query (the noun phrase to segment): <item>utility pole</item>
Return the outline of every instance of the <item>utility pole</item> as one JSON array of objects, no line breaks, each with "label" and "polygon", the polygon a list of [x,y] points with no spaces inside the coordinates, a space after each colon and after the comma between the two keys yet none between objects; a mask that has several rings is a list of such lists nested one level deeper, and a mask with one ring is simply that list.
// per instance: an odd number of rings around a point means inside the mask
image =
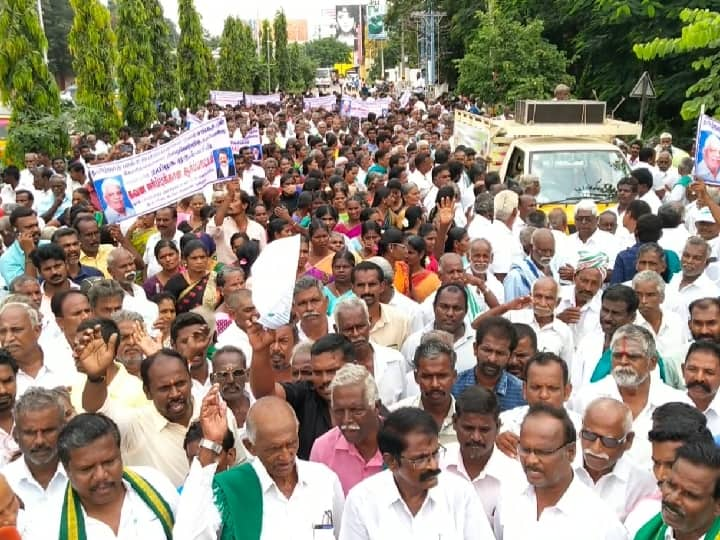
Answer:
[{"label": "utility pole", "polygon": [[401,44],[400,73],[400,80],[403,81],[405,80],[405,55],[404,32],[404,20],[400,21],[401,26],[400,30],[401,36]]},{"label": "utility pole", "polygon": [[[44,36],[45,34],[45,30],[43,16],[42,0],[37,0],[37,8],[40,26]],[[48,64],[48,51],[46,47],[43,51],[43,53],[45,64]]]},{"label": "utility pole", "polygon": [[418,37],[420,48],[420,65],[425,67],[427,84],[437,84],[438,80],[439,57],[438,53],[439,37],[439,25],[440,21],[447,13],[435,10],[435,0],[427,0],[427,11],[413,11],[410,16],[418,21],[418,25],[422,30],[422,35]]}]

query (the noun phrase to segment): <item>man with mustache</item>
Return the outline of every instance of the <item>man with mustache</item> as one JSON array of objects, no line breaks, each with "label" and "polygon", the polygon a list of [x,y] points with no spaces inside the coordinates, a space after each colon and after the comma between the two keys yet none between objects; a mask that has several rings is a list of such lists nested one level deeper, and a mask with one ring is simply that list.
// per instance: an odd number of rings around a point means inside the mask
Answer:
[{"label": "man with mustache", "polygon": [[355,363],[355,348],[345,337],[338,334],[328,334],[314,342],[311,349],[312,378],[308,381],[288,382],[282,384],[275,382],[270,357],[270,345],[274,339],[274,331],[264,329],[254,321],[248,324],[248,334],[253,350],[253,361],[250,373],[250,383],[253,395],[258,399],[265,396],[274,395],[288,401],[298,417],[299,423],[299,446],[297,454],[301,459],[308,459],[314,441],[331,428],[330,406],[330,384],[338,370],[347,363]]},{"label": "man with mustache", "polygon": [[78,286],[68,279],[66,260],[66,256],[62,248],[54,244],[46,244],[39,247],[31,253],[31,257],[35,266],[38,270],[42,282],[40,286],[42,295],[41,305],[39,309],[44,318],[53,321],[54,317],[51,308],[51,301],[55,294]]},{"label": "man with mustache", "polygon": [[318,279],[304,275],[296,281],[293,293],[292,314],[297,323],[300,341],[309,340],[316,341],[329,333],[332,328],[331,318],[327,314],[327,298],[323,293],[323,285]]},{"label": "man with mustache", "polygon": [[690,236],[686,242],[681,255],[681,263],[682,271],[674,275],[667,288],[674,293],[679,295],[684,305],[689,307],[692,302],[700,298],[720,296],[720,288],[708,276],[706,271],[712,254],[710,245],[699,236]]},{"label": "man with mustache", "polygon": [[473,368],[460,373],[452,389],[453,396],[458,397],[465,388],[474,385],[480,385],[492,391],[497,395],[501,412],[525,404],[525,400],[522,396],[522,382],[516,377],[506,371],[507,364],[517,344],[517,335],[512,325],[508,320],[501,317],[488,317],[481,322],[476,332],[475,343],[475,353],[477,365]]},{"label": "man with mustache", "polygon": [[45,538],[58,538],[98,539],[110,536],[120,539],[140,538],[151,540],[171,539],[175,513],[179,497],[176,489],[160,471],[149,467],[127,467],[121,455],[121,433],[116,424],[109,418],[101,414],[84,413],[75,417],[65,425],[58,437],[58,453],[67,473],[68,482],[57,510],[61,510],[59,521],[47,521]]},{"label": "man with mustache", "polygon": [[[484,281],[499,303],[504,303],[504,288],[502,283],[498,280],[490,269],[493,261],[493,255],[492,246],[486,238],[476,238],[470,243],[469,258],[470,264],[466,271],[472,275]],[[467,229],[470,237],[474,236],[469,232],[472,225]],[[491,203],[493,198],[488,195]],[[484,195],[480,194],[478,198]]]},{"label": "man with mustache", "polygon": [[72,223],[73,227],[78,233],[78,238],[80,243],[81,253],[79,260],[80,264],[94,268],[102,272],[106,278],[111,277],[108,271],[107,264],[107,259],[110,252],[116,248],[111,244],[100,244],[100,229],[94,218],[89,215],[79,217]]},{"label": "man with mustache", "polygon": [[379,392],[373,377],[363,365],[347,364],[338,371],[330,386],[331,396],[331,411],[334,427],[314,442],[309,460],[324,464],[338,475],[345,495],[359,482],[383,469],[383,459],[378,447],[377,435],[381,425]]},{"label": "man with mustache", "polygon": [[533,328],[526,324],[522,323],[512,323],[517,334],[518,340],[517,345],[507,365],[507,371],[521,380],[525,381],[525,367],[531,358],[538,353],[538,347],[537,336]]},{"label": "man with mustache", "polygon": [[200,314],[192,312],[179,314],[172,324],[170,332],[172,347],[184,358],[188,365],[192,379],[193,394],[199,399],[209,390],[212,384],[210,374],[210,362],[208,358],[208,349],[214,341],[214,333],[208,326],[207,322]]},{"label": "man with mustache", "polygon": [[190,468],[182,445],[189,423],[199,414],[199,400],[194,400],[191,395],[192,381],[187,361],[175,350],[164,348],[146,358],[141,365],[141,376],[148,403],[143,407],[129,409],[108,394],[108,370],[114,362],[118,334],[103,335],[101,326],[97,326],[77,334],[74,352],[79,369],[88,376],[83,390],[82,405],[86,412],[101,412],[116,422],[122,436],[122,446],[123,460],[126,465],[150,466],[165,474],[175,486],[181,485]]},{"label": "man with mustache", "polygon": [[576,432],[572,422],[564,409],[545,405],[533,405],[529,410],[522,424],[517,451],[527,481],[519,488],[503,491],[494,516],[495,535],[498,540],[517,540],[527,538],[552,538],[558,540],[573,540],[577,538],[590,538],[596,540],[627,540],[627,532],[607,504],[574,474],[572,463],[576,452]]},{"label": "man with mustache", "polygon": [[10,284],[16,277],[24,274],[35,277],[37,276],[37,269],[32,263],[31,254],[40,244],[40,229],[37,215],[33,210],[19,205],[10,213],[10,224],[15,229],[16,239],[4,252],[0,258],[0,274],[6,284]]},{"label": "man with mustache", "polygon": [[379,389],[380,399],[385,406],[390,406],[401,398],[405,393],[405,372],[403,366],[403,356],[397,351],[375,343],[370,336],[370,323],[367,307],[364,301],[354,296],[340,301],[336,306],[334,314],[335,320],[335,331],[339,334],[345,336],[353,345],[355,352],[355,361],[366,368],[373,376]]},{"label": "man with mustache", "polygon": [[247,324],[255,317],[259,317],[259,314],[254,304],[251,291],[246,289],[242,289],[229,293],[225,298],[225,305],[233,322],[218,336],[217,343],[218,348],[227,345],[233,345],[238,347],[244,352],[248,362],[252,363],[252,350],[246,330]]},{"label": "man with mustache", "polygon": [[15,422],[13,415],[13,409],[15,404],[16,392],[16,378],[18,367],[13,357],[5,349],[0,349],[0,467],[4,466],[16,457],[19,448],[13,437],[13,430]]},{"label": "man with mustache", "polygon": [[88,278],[97,277],[103,277],[103,273],[96,268],[80,264],[80,257],[81,253],[78,233],[75,229],[68,227],[62,227],[54,232],[52,238],[52,243],[61,247],[65,253],[68,276],[75,284],[80,285]]},{"label": "man with mustache", "polygon": [[[591,383],[580,390],[572,400],[572,408],[580,414],[584,413],[590,403],[597,397],[610,397],[621,401],[627,405],[632,412],[634,420],[632,426],[634,433],[647,433],[650,429],[652,412],[659,406],[672,401],[691,403],[690,399],[682,392],[671,387],[651,375],[652,370],[656,369],[658,357],[653,336],[649,331],[639,326],[630,324],[620,327],[614,334],[610,345],[611,355],[611,373],[596,383]],[[638,464],[643,467],[650,467],[651,447],[648,440],[639,436],[627,453]]]},{"label": "man with mustache", "polygon": [[[604,253],[583,251],[579,254],[579,258],[572,285],[562,288],[560,294],[560,301],[555,311],[558,318],[569,326],[573,333],[573,343],[578,344],[589,334],[601,331],[599,320],[601,303],[600,292],[607,273],[607,258]],[[566,358],[567,363],[572,363],[572,358]]]},{"label": "man with mustache", "polygon": [[559,289],[557,281],[551,277],[541,277],[532,284],[532,307],[520,310],[511,311],[508,317],[511,322],[528,324],[535,332],[538,340],[538,350],[557,354],[567,362],[571,362],[574,351],[574,345],[572,331],[563,321],[555,317],[555,311],[559,302]]},{"label": "man with mustache", "polygon": [[537,229],[532,233],[530,255],[525,257],[520,263],[513,263],[503,282],[505,302],[530,294],[532,285],[542,276],[553,278],[558,277],[553,272],[550,266],[555,253],[555,240],[551,230],[547,229]]},{"label": "man with mustache", "polygon": [[[451,391],[457,378],[456,364],[457,356],[451,344],[438,337],[429,337],[422,341],[415,351],[413,361],[415,382],[419,388],[419,394],[408,397],[394,404],[393,410],[405,407],[416,407],[424,410],[431,414],[438,426],[440,442],[446,444],[458,441],[456,435],[453,424],[453,417],[455,413],[455,399]],[[435,331],[439,334],[446,334],[441,331]]]},{"label": "man with mustache", "polygon": [[466,540],[490,539],[493,535],[479,499],[469,483],[453,474],[440,471],[440,458],[446,451],[438,439],[438,425],[429,413],[414,407],[402,407],[387,416],[378,434],[378,444],[386,469],[359,483],[347,496],[339,540],[366,540],[385,537],[390,530],[395,538],[462,538]]},{"label": "man with mustache", "polygon": [[711,341],[720,344],[720,299],[716,297],[708,297],[698,299],[692,302],[689,307],[689,311],[690,319],[688,323],[691,339],[690,341],[677,345],[673,351],[668,355],[667,362],[672,364],[678,372],[682,372],[682,365],[685,361],[689,348],[694,342],[702,340]]},{"label": "man with mustache", "polygon": [[50,522],[59,523],[59,513],[67,483],[66,471],[59,461],[57,450],[58,435],[65,422],[65,408],[56,391],[37,387],[29,390],[17,400],[14,411],[15,421],[13,436],[22,453],[21,457],[5,466],[2,471],[13,490],[23,502],[25,511],[29,514]]},{"label": "man with mustache", "polygon": [[662,499],[661,512],[648,521],[636,534],[635,540],[651,540],[657,538],[676,540],[714,539],[720,535],[720,451],[713,443],[687,443],[678,449],[676,459],[669,476],[662,486]]},{"label": "man with mustache", "polygon": [[275,338],[270,346],[270,359],[276,382],[290,382],[294,380],[293,375],[293,367],[291,361],[294,348],[299,341],[299,335],[295,324],[290,323],[281,326],[275,330]]},{"label": "man with mustache", "polygon": [[626,405],[612,398],[597,398],[586,409],[580,434],[582,449],[582,466],[575,467],[575,473],[580,480],[590,488],[613,509],[619,520],[623,522],[629,513],[642,498],[652,495],[657,489],[655,479],[649,471],[633,462],[625,453],[632,445],[636,435],[632,430],[632,413]]},{"label": "man with mustache", "polygon": [[699,410],[706,416],[708,428],[714,436],[720,435],[720,403],[717,398],[717,394],[720,387],[720,345],[713,341],[701,340],[692,344],[689,349],[682,370],[688,396]]},{"label": "man with mustache", "polygon": [[500,426],[498,402],[494,393],[482,387],[474,386],[466,389],[455,402],[455,413],[453,420],[458,442],[449,444],[444,458],[441,462],[441,469],[457,475],[473,485],[483,505],[488,520],[492,519],[500,493],[501,488],[506,489],[510,486],[522,485],[523,475],[517,461],[508,457],[495,447],[495,438]]},{"label": "man with mustache", "polygon": [[119,247],[112,250],[107,256],[107,268],[110,275],[121,287],[124,292],[122,306],[124,310],[133,311],[139,313],[143,316],[148,333],[152,328],[158,317],[158,310],[157,305],[149,301],[143,288],[135,283],[138,274],[133,254],[123,247]]}]

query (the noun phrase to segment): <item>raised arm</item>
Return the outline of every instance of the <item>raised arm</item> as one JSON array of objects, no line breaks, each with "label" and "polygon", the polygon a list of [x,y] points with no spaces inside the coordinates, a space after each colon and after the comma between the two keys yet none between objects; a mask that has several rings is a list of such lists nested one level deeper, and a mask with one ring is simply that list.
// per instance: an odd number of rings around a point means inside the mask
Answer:
[{"label": "raised arm", "polygon": [[252,392],[256,399],[270,395],[274,395],[286,400],[286,394],[283,386],[275,382],[275,375],[271,365],[269,348],[274,339],[274,331],[263,328],[260,324],[255,321],[250,321],[246,330],[253,350],[253,359],[250,371],[250,384]]},{"label": "raised arm", "polygon": [[114,360],[118,334],[112,334],[106,343],[103,338],[99,324],[93,329],[87,329],[77,336],[74,351],[78,371],[86,374],[87,378],[82,395],[82,405],[84,410],[88,412],[97,412],[103,405],[107,398],[107,372]]}]

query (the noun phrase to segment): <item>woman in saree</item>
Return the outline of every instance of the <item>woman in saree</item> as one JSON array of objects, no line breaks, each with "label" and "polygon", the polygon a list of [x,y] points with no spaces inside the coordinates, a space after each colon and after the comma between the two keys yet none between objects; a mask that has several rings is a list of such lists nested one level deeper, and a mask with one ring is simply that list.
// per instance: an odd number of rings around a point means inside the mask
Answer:
[{"label": "woman in saree", "polygon": [[161,292],[163,292],[168,281],[173,277],[178,274],[180,267],[180,253],[175,243],[171,240],[162,239],[155,244],[154,253],[155,257],[163,270],[151,276],[143,283],[143,288],[149,298]]},{"label": "woman in saree", "polygon": [[[353,197],[347,200],[346,209],[348,218],[346,223],[341,222],[336,225],[334,230],[343,234],[352,240],[360,237],[361,233],[362,222],[360,218],[363,207],[362,206],[362,196],[357,197]],[[360,243],[356,241],[358,247]]]},{"label": "woman in saree", "polygon": [[204,232],[207,222],[207,213],[203,214],[203,209],[206,205],[205,196],[201,193],[197,193],[190,198],[188,207],[191,212],[187,222],[190,227],[192,232]]},{"label": "woman in saree", "polygon": [[218,336],[228,328],[234,322],[225,303],[225,299],[231,293],[245,288],[246,277],[243,269],[238,267],[230,266],[225,266],[217,275],[216,281],[217,289],[223,301],[218,307],[215,312],[216,326],[216,331]]},{"label": "woman in saree", "polygon": [[381,238],[382,231],[380,226],[374,221],[370,220],[366,221],[363,221],[361,228],[361,249],[358,253],[361,259],[367,259],[376,255],[377,255],[378,245]]},{"label": "woman in saree", "polygon": [[204,243],[197,239],[188,241],[183,247],[182,254],[184,269],[166,283],[165,290],[175,295],[177,299],[177,314],[185,313],[199,306],[204,306],[213,311],[215,310],[219,302],[219,296],[216,283],[216,272],[208,270],[208,265],[210,258],[210,253]]},{"label": "woman in saree", "polygon": [[419,236],[414,235],[406,238],[407,252],[407,263],[409,267],[411,276],[410,281],[410,295],[416,302],[421,303],[441,286],[441,282],[437,274],[425,268],[426,255],[427,249],[425,240]]},{"label": "woman in saree", "polygon": [[313,219],[308,229],[310,245],[306,274],[318,279],[326,285],[332,281],[332,261],[335,253],[329,248],[329,229],[323,222],[317,219]]},{"label": "woman in saree", "polygon": [[351,273],[356,263],[354,254],[350,251],[345,249],[334,254],[332,261],[333,282],[325,286],[323,290],[324,295],[328,298],[328,303],[327,314],[332,315],[336,305],[340,301],[353,295],[351,281]]},{"label": "woman in saree", "polygon": [[390,263],[394,270],[394,287],[396,291],[408,296],[410,291],[410,270],[406,261],[407,253],[407,247],[404,241],[404,237],[401,231],[395,228],[389,228],[384,232],[378,245],[378,250],[377,255],[384,257]]}]

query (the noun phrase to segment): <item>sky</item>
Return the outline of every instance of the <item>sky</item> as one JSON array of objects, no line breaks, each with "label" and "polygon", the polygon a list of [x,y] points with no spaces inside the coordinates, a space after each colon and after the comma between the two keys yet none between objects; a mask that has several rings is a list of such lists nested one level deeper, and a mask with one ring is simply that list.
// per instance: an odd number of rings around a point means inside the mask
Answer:
[{"label": "sky", "polygon": [[[271,18],[279,8],[283,8],[288,19],[307,19],[311,23],[318,18],[321,8],[333,7],[337,4],[352,3],[334,0],[264,0],[255,3],[254,8],[248,9],[248,1],[221,2],[217,0],[195,0],[195,6],[201,16],[203,25],[212,35],[221,35],[226,16],[239,16],[244,19],[260,19]],[[177,23],[177,0],[160,0],[166,16]]]}]

